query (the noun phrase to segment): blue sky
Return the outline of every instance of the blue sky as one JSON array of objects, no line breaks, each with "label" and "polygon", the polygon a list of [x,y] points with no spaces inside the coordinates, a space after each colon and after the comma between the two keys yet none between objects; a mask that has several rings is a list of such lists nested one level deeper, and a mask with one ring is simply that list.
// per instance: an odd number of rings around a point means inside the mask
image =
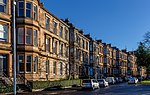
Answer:
[{"label": "blue sky", "polygon": [[143,40],[143,35],[148,31],[150,31],[150,0],[42,0],[40,1],[44,3],[45,8],[59,18],[64,18],[62,19],[68,18],[77,28],[82,29],[83,29],[85,34],[90,33],[93,38],[99,40],[97,39],[101,39],[104,41],[102,42],[110,43],[114,46],[115,46],[121,49],[127,48],[128,51],[136,49],[139,41]]}]

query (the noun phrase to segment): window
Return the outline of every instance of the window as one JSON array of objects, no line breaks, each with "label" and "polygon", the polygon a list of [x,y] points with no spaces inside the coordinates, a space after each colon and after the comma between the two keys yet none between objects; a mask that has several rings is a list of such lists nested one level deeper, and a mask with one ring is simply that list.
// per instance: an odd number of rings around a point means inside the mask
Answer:
[{"label": "window", "polygon": [[32,29],[28,28],[26,30],[26,44],[32,44]]},{"label": "window", "polygon": [[34,5],[34,18],[33,16],[34,20],[37,20],[37,7],[38,6]]},{"label": "window", "polygon": [[32,56],[30,55],[26,55],[26,72],[31,72],[32,70]]},{"label": "window", "polygon": [[53,65],[53,74],[56,75],[56,62],[54,62]]},{"label": "window", "polygon": [[18,16],[24,16],[24,2],[18,2]]},{"label": "window", "polygon": [[46,51],[49,52],[50,52],[50,38],[48,37],[46,37]]},{"label": "window", "polygon": [[32,18],[31,17],[32,12],[31,9],[32,11],[32,6],[31,2],[27,2],[26,5],[26,17]]},{"label": "window", "polygon": [[24,56],[22,55],[18,55],[18,71],[21,73],[25,72],[24,71]]},{"label": "window", "polygon": [[60,26],[59,33],[60,37],[63,37],[63,28],[64,27]]},{"label": "window", "polygon": [[34,72],[37,72],[38,68],[38,57],[36,57],[38,56],[34,57]]},{"label": "window", "polygon": [[91,43],[90,46],[90,51],[93,51],[93,48]]},{"label": "window", "polygon": [[63,65],[61,61],[60,63],[60,75],[64,74],[63,73]]},{"label": "window", "polygon": [[34,46],[38,46],[38,40],[37,42],[38,39],[37,34],[37,30],[34,30]]},{"label": "window", "polygon": [[46,17],[46,30],[49,30],[49,24],[50,18]]},{"label": "window", "polygon": [[24,28],[18,28],[18,36],[17,34],[18,38],[17,36],[18,40],[18,44],[23,44],[24,42]]},{"label": "window", "polygon": [[63,44],[60,44],[60,51],[59,52],[62,57],[63,55]]},{"label": "window", "polygon": [[82,38],[82,47],[85,48],[84,45],[84,40]]},{"label": "window", "polygon": [[57,23],[55,21],[53,25],[53,30],[54,34],[57,34]]},{"label": "window", "polygon": [[53,43],[53,53],[56,54],[57,54],[57,41]]},{"label": "window", "polygon": [[68,57],[68,45],[66,48],[66,57]]},{"label": "window", "polygon": [[86,42],[86,50],[88,50],[88,42]]},{"label": "window", "polygon": [[0,0],[0,12],[5,12],[6,14],[7,8],[7,0]]},{"label": "window", "polygon": [[66,28],[65,31],[65,40],[68,40],[68,32]]},{"label": "window", "polygon": [[46,60],[46,74],[49,74],[49,60]]},{"label": "window", "polygon": [[8,39],[8,25],[2,24],[0,24],[0,41],[7,41]]}]

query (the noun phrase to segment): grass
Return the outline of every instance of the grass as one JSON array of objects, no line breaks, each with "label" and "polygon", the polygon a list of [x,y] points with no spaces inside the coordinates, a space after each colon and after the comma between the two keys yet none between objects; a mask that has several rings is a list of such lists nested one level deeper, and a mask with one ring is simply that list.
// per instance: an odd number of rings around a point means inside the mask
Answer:
[{"label": "grass", "polygon": [[143,80],[145,81],[141,81],[140,84],[149,85],[150,85],[150,80]]}]

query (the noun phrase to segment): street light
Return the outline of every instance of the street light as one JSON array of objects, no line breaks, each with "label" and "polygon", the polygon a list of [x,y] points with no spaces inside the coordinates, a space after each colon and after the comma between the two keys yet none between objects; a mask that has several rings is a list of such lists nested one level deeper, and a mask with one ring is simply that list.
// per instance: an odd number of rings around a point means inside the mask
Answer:
[{"label": "street light", "polygon": [[13,0],[12,4],[13,8],[13,13],[12,11],[13,16],[12,14],[13,19],[12,17],[13,21],[13,25],[12,23],[13,27],[12,25],[13,29],[13,85],[14,95],[16,95],[16,29],[15,22],[16,24],[15,17],[15,8],[16,4],[15,0]]}]

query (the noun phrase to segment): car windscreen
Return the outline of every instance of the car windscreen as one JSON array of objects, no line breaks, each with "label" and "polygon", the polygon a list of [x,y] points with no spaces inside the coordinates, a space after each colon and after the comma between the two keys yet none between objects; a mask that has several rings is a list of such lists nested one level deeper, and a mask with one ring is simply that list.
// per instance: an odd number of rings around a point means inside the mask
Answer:
[{"label": "car windscreen", "polygon": [[81,82],[86,83],[91,83],[91,80],[84,80]]}]

